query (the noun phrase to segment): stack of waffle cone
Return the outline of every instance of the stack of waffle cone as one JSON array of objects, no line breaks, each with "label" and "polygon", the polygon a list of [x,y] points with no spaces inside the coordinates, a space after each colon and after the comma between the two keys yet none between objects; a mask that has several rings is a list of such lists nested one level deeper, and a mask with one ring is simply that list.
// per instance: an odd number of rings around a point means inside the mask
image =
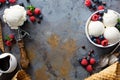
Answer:
[{"label": "stack of waffle cone", "polygon": [[31,80],[30,76],[23,70],[19,70],[13,78],[12,80]]},{"label": "stack of waffle cone", "polygon": [[103,70],[98,73],[96,73],[89,77],[84,80],[120,80],[120,66],[119,62],[117,62],[115,63]]}]

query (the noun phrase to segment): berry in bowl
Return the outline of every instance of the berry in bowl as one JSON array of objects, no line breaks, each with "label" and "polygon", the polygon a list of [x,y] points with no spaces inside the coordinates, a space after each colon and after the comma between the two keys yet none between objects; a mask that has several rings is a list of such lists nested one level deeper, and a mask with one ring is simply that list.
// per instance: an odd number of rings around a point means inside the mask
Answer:
[{"label": "berry in bowl", "polygon": [[120,14],[117,12],[113,10],[108,9],[108,10],[106,9],[104,10],[100,10],[93,13],[88,19],[86,23],[85,30],[86,35],[89,41],[96,46],[99,47],[105,48],[110,47],[116,44],[120,41]]}]

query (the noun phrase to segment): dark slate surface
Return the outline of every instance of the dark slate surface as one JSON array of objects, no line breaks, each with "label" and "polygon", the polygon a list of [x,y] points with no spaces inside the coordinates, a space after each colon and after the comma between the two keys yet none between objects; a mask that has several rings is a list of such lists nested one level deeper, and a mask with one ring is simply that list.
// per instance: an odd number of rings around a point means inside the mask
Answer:
[{"label": "dark slate surface", "polygon": [[[99,48],[91,44],[86,37],[85,32],[85,24],[88,17],[93,13],[89,9],[84,6],[84,0],[31,0],[31,3],[37,7],[41,8],[44,18],[41,24],[36,23],[34,24],[30,22],[26,23],[23,28],[31,34],[32,38],[31,40],[26,38],[24,39],[26,48],[27,51],[30,59],[30,64],[31,64],[27,72],[31,75],[32,79],[33,80],[84,80],[85,77],[89,76],[89,73],[84,70],[79,64],[77,60],[77,59],[87,55],[88,51],[92,49],[96,50],[95,51],[95,56],[98,61],[100,56],[110,52],[114,47],[109,48],[105,49]],[[103,0],[106,1],[108,5],[107,7],[116,11],[120,13],[120,8],[119,3],[120,5],[120,0]],[[14,45],[12,49],[12,52],[17,58],[19,62],[19,50],[17,45],[18,44]],[[3,23],[3,30],[4,34],[15,33],[14,31],[10,30],[10,29],[7,25]],[[10,80],[10,78],[14,75],[8,74],[4,74],[0,79],[1,80]],[[23,2],[26,6],[30,4],[25,1],[27,0],[18,0],[19,2]],[[5,7],[4,5],[1,9],[0,7],[1,14],[1,16],[3,12]],[[87,48],[85,50],[81,48],[84,44]],[[8,51],[6,46],[6,52]]]}]

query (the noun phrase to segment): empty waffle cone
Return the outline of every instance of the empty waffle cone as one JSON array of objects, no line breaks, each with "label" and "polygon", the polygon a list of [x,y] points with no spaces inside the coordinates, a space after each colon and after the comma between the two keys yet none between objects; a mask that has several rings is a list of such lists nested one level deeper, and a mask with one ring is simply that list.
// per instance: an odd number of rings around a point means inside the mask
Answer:
[{"label": "empty waffle cone", "polygon": [[117,62],[115,63],[103,70],[98,73],[96,73],[85,79],[86,80],[120,80],[120,66],[119,62]]},{"label": "empty waffle cone", "polygon": [[19,70],[15,75],[12,80],[31,80],[30,76],[23,70]]}]

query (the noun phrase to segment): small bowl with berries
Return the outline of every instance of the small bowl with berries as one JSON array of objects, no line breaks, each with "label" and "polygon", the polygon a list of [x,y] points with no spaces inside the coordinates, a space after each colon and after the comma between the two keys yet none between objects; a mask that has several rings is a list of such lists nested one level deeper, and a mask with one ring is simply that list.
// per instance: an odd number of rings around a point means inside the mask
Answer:
[{"label": "small bowl with berries", "polygon": [[99,47],[105,48],[113,46],[117,44],[120,40],[120,14],[117,12],[113,10],[107,9],[103,9],[105,10],[99,10],[93,13],[88,19],[86,23],[85,30],[86,35],[89,41],[96,46]]}]

